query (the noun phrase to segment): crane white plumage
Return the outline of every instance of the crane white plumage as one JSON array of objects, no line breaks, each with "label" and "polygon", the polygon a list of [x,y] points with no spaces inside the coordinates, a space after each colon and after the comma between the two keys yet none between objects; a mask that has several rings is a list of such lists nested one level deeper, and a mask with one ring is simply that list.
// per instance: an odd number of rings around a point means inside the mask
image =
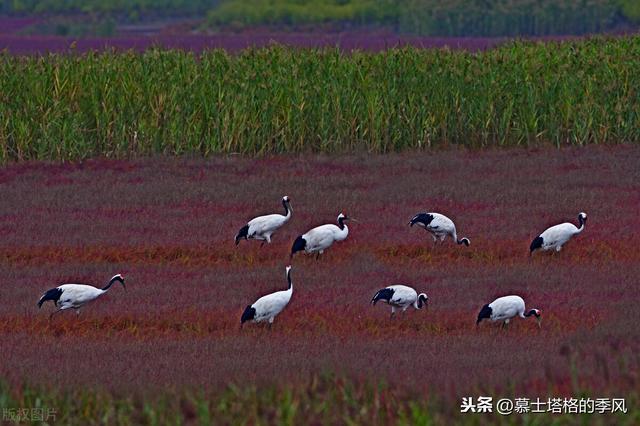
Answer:
[{"label": "crane white plumage", "polygon": [[435,244],[439,239],[442,243],[447,236],[451,236],[454,241],[458,244],[465,244],[465,246],[470,246],[470,239],[465,237],[458,239],[455,224],[451,219],[442,214],[433,212],[428,213],[419,213],[414,216],[409,223],[410,227],[416,224],[422,227],[431,234]]},{"label": "crane white plumage", "polygon": [[539,327],[540,327],[541,315],[541,311],[538,309],[531,309],[525,312],[525,301],[519,296],[515,295],[511,295],[498,298],[492,302],[483,306],[478,315],[476,325],[479,325],[483,319],[487,319],[493,322],[503,321],[503,329],[507,326],[512,318],[518,316],[522,318],[527,318],[533,316],[536,318]]},{"label": "crane white plumage", "polygon": [[290,220],[292,213],[290,202],[290,198],[287,196],[282,197],[282,203],[285,210],[285,214],[271,214],[257,217],[249,221],[246,225],[241,228],[235,237],[235,242],[237,246],[241,239],[253,239],[263,241],[262,246],[266,242],[271,244],[271,237],[276,230],[277,230]]},{"label": "crane white plumage", "polygon": [[380,290],[375,294],[370,303],[374,305],[380,300],[384,301],[391,306],[391,317],[393,317],[397,309],[401,309],[403,313],[405,311],[412,305],[415,309],[422,309],[422,307],[427,305],[428,297],[425,293],[418,294],[416,290],[406,285],[391,285]]},{"label": "crane white plumage", "polygon": [[292,258],[296,252],[304,250],[307,254],[316,253],[316,259],[328,248],[336,241],[341,241],[347,238],[349,230],[345,222],[349,220],[356,220],[346,216],[341,212],[337,218],[337,225],[333,224],[327,224],[316,227],[310,230],[306,233],[297,237],[292,246],[290,257]]},{"label": "crane white plumage", "polygon": [[581,211],[578,215],[578,219],[580,227],[578,227],[571,223],[567,222],[550,227],[533,240],[530,246],[530,256],[535,251],[539,249],[545,251],[555,249],[556,252],[559,252],[564,244],[569,241],[572,237],[581,233],[585,227],[587,218],[587,214]]},{"label": "crane white plumage", "polygon": [[257,322],[268,321],[270,328],[275,317],[286,307],[292,297],[293,287],[290,274],[291,266],[286,266],[286,276],[288,284],[288,289],[272,293],[261,297],[252,304],[247,306],[241,317],[241,327],[245,322],[250,321]]},{"label": "crane white plumage", "polygon": [[105,287],[101,288],[97,288],[93,286],[84,284],[63,284],[47,291],[42,295],[37,304],[39,308],[47,301],[51,300],[58,309],[51,313],[50,317],[59,312],[73,308],[79,314],[79,309],[88,303],[107,293],[108,291],[115,282],[120,282],[122,286],[126,289],[124,278],[120,273],[112,277]]}]

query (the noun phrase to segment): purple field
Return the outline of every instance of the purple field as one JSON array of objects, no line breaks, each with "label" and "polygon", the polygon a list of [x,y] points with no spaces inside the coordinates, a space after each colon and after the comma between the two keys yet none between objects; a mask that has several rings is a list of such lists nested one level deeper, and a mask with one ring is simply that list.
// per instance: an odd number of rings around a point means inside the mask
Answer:
[{"label": "purple field", "polygon": [[248,48],[269,46],[275,44],[305,48],[336,47],[345,50],[358,50],[379,51],[395,47],[412,46],[422,48],[439,48],[448,47],[454,49],[481,50],[497,46],[504,39],[474,38],[446,38],[406,37],[384,33],[374,34],[356,31],[336,33],[287,33],[265,32],[229,33],[217,35],[176,35],[140,37],[88,38],[77,39],[52,36],[28,36],[0,35],[0,50],[6,50],[13,54],[37,54],[70,52],[72,44],[75,52],[97,51],[114,49],[119,50],[127,50],[131,49],[139,51],[154,47],[188,50],[198,52],[208,49],[225,49],[233,52]]},{"label": "purple field", "polygon": [[43,54],[49,52],[68,52],[73,44],[75,52],[110,49],[125,50],[132,49],[140,51],[153,47],[190,50],[196,52],[208,49],[221,48],[231,51],[237,51],[252,47],[260,47],[276,44],[305,48],[326,47],[338,47],[345,50],[361,50],[378,51],[394,47],[411,46],[422,48],[441,48],[464,49],[476,51],[494,47],[506,40],[502,38],[469,38],[423,37],[398,35],[386,30],[361,30],[329,31],[319,29],[311,31],[275,31],[265,28],[250,29],[239,32],[226,32],[213,35],[195,34],[182,30],[176,32],[172,30],[162,31],[150,36],[142,36],[131,32],[110,38],[76,38],[56,36],[23,35],[19,32],[37,22],[33,19],[0,18],[0,50],[6,50],[13,54]]},{"label": "purple field", "polygon": [[[54,385],[60,389],[99,388],[120,393],[186,389],[216,390],[229,384],[294,384],[325,372],[358,380],[377,378],[396,388],[448,401],[445,410],[455,410],[460,397],[471,394],[570,395],[583,390],[595,396],[621,396],[638,389],[640,337],[637,291],[640,272],[639,210],[640,204],[640,148],[627,146],[591,148],[413,153],[383,156],[230,158],[194,159],[93,160],[67,165],[36,163],[6,166],[0,170],[0,259],[0,336],[3,342],[0,375],[13,384]],[[347,240],[330,248],[319,261],[302,255],[293,259],[294,298],[270,330],[256,324],[238,328],[243,308],[265,293],[286,287],[284,271],[292,239],[312,226],[333,221],[340,210],[356,218]],[[49,321],[50,305],[38,310],[36,303],[43,291],[63,282],[85,282],[101,285],[117,272],[126,276],[127,291],[117,287],[78,316],[68,311]],[[490,324],[474,325],[479,308],[499,295],[521,294],[529,306],[542,309],[542,329],[534,321],[516,320],[506,332]],[[245,240],[236,248],[232,238],[246,220],[258,214],[280,211],[280,198],[286,194],[292,198],[293,217],[266,248]],[[529,241],[547,226],[566,219],[575,223],[578,211],[588,212],[587,229],[559,253],[528,256]],[[420,311],[411,310],[390,321],[388,307],[368,304],[377,289],[393,283],[406,283],[430,295],[430,308]],[[450,243],[435,247],[426,232],[406,225],[414,213],[427,210],[443,212],[455,220],[460,233],[473,241],[469,248]]]}]

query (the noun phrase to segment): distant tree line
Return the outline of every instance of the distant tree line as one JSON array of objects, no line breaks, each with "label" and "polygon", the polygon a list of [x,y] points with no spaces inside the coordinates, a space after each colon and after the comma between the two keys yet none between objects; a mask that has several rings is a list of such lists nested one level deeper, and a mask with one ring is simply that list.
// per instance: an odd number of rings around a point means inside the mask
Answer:
[{"label": "distant tree line", "polygon": [[612,0],[430,0],[406,0],[404,10],[400,15],[398,26],[402,31],[428,35],[465,36],[557,35],[595,33],[609,30],[626,23],[618,1]]},{"label": "distant tree line", "polygon": [[610,30],[620,26],[640,23],[640,0],[402,0],[383,0],[379,1],[363,0],[223,0],[219,6],[208,13],[208,23],[212,26],[248,26],[264,24],[273,25],[299,25],[336,22],[342,22],[359,25],[375,25],[390,26],[401,32],[415,34],[441,36],[497,36],[520,35],[583,34]]},{"label": "distant tree line", "polygon": [[150,16],[207,16],[206,25],[213,28],[225,27],[240,28],[259,25],[288,26],[314,25],[332,23],[355,26],[372,25],[390,27],[400,32],[436,36],[494,36],[527,35],[580,34],[606,31],[612,29],[640,24],[640,0],[273,0],[114,0],[110,1],[92,0],[0,0],[0,14],[11,15],[42,14],[46,15],[83,14],[138,20]]},{"label": "distant tree line", "polygon": [[218,0],[94,0],[0,0],[0,15],[16,16],[37,14],[43,15],[78,14],[87,14],[107,16],[114,16],[134,20],[141,19],[148,15],[155,16],[198,16],[218,6]]},{"label": "distant tree line", "polygon": [[396,25],[399,19],[404,2],[393,0],[223,0],[219,6],[208,13],[208,23],[213,26],[229,25],[239,27],[257,25],[301,25],[337,22],[349,23],[361,25]]}]

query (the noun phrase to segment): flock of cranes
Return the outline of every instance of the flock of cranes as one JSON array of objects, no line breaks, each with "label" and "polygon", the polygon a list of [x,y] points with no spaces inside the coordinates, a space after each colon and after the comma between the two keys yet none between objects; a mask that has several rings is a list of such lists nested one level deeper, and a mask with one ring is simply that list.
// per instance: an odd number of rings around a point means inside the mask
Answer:
[{"label": "flock of cranes", "polygon": [[[47,301],[52,301],[57,309],[50,315],[72,308],[78,313],[81,307],[107,293],[113,284],[118,282],[126,289],[123,275],[117,274],[102,289],[83,284],[64,284],[46,291],[38,301],[39,308]],[[303,251],[308,254],[316,253],[316,259],[334,243],[345,240],[350,232],[345,222],[354,219],[340,213],[337,218],[337,224],[327,224],[316,227],[297,237],[293,243],[290,254],[290,259],[298,252]],[[293,292],[293,285],[291,277],[291,266],[286,266],[287,289],[265,295],[246,307],[241,317],[241,327],[246,322],[267,322],[270,328],[276,316],[290,303]],[[540,327],[541,311],[535,308],[526,310],[524,300],[518,295],[509,295],[497,299],[483,306],[477,317],[476,326],[485,319],[494,322],[503,322],[503,328],[507,327],[511,319],[517,317],[525,318],[534,317]],[[291,219],[292,213],[290,198],[286,195],[281,199],[285,214],[273,214],[257,217],[251,220],[239,230],[234,239],[237,246],[242,239],[262,241],[262,245],[271,242],[271,236]],[[418,310],[427,305],[428,297],[426,293],[419,293],[414,289],[405,285],[392,285],[377,291],[371,301],[372,306],[381,300],[391,306],[391,318],[398,309],[403,312],[412,306]],[[587,218],[586,213],[582,212],[578,215],[579,227],[567,222],[550,227],[534,239],[530,246],[530,255],[537,250],[554,250],[559,252],[565,243],[584,230]],[[454,222],[444,215],[433,212],[416,214],[409,222],[410,226],[417,225],[423,228],[432,235],[434,243],[443,242],[448,235],[459,245],[470,246],[470,239],[466,237],[459,239]]]}]

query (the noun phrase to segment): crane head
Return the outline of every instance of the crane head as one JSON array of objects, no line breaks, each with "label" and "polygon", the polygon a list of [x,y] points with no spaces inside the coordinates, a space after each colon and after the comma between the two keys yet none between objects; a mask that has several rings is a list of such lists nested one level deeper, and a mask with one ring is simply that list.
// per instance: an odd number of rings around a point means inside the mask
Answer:
[{"label": "crane head", "polygon": [[538,327],[541,328],[541,319],[542,321],[541,315],[541,311],[538,309],[534,309],[536,308],[532,309],[525,315],[528,316],[534,316],[536,319]]},{"label": "crane head", "polygon": [[114,281],[116,281],[120,282],[124,289],[126,290],[125,280],[123,275],[121,274],[118,274],[114,275],[110,281],[116,282]]},{"label": "crane head", "polygon": [[343,213],[340,213],[338,216],[337,220],[340,224],[340,222],[349,221],[358,222],[355,218],[349,217]]}]

